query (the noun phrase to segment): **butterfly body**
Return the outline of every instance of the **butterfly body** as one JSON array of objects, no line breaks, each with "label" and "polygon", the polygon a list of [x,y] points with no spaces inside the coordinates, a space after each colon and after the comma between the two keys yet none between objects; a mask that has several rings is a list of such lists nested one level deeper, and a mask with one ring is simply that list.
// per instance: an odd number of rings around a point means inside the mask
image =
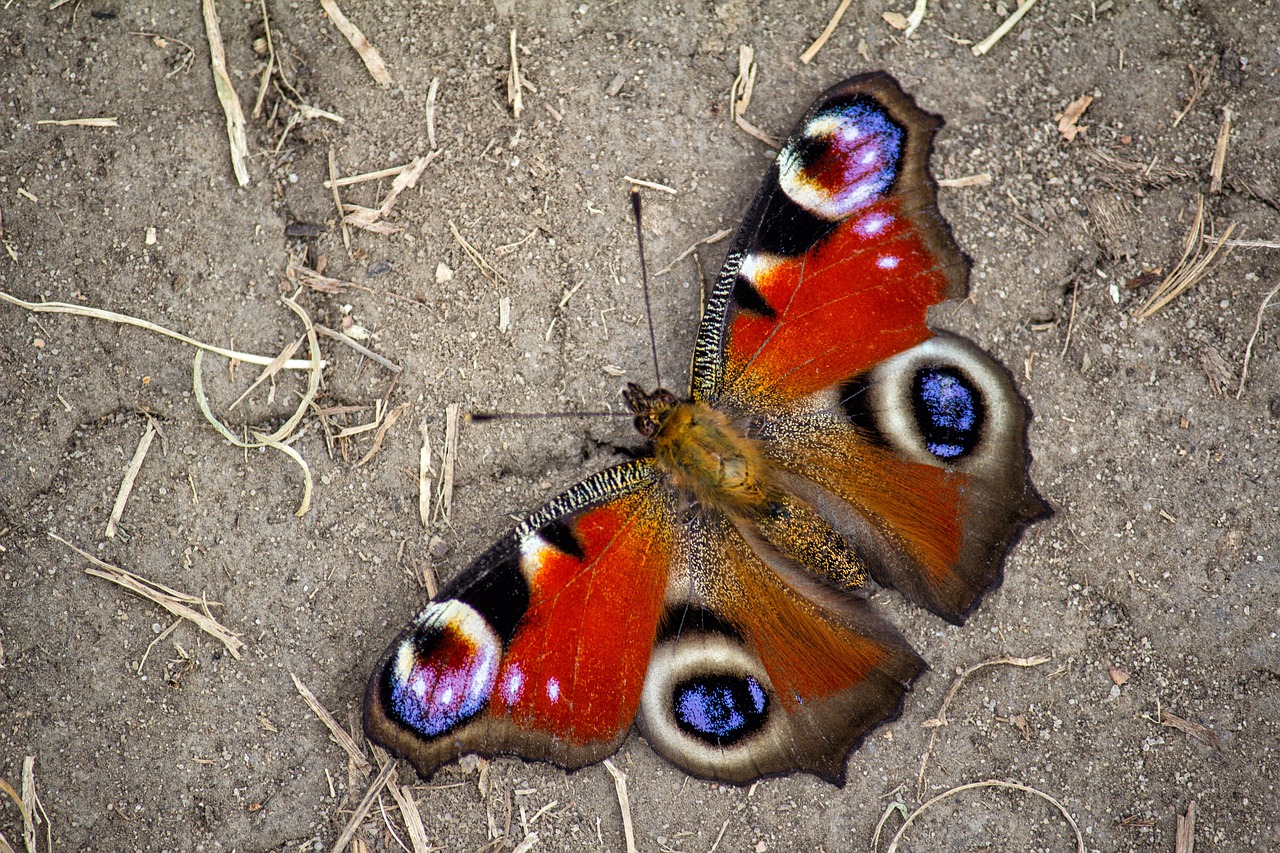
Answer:
[{"label": "butterfly body", "polygon": [[841,783],[846,756],[868,729],[894,713],[924,662],[864,599],[872,578],[952,622],[960,622],[998,578],[1004,551],[1043,506],[1027,478],[1026,411],[1006,371],[978,347],[925,325],[929,306],[966,293],[968,265],[938,212],[926,157],[939,120],[923,111],[886,75],[865,75],[833,87],[802,117],[747,214],[703,313],[688,396],[631,385],[623,394],[649,452],[591,476],[532,514],[449,583],[388,648],[369,683],[364,724],[371,739],[412,760],[424,776],[465,752],[512,753],[574,769],[616,751],[633,722],[659,754],[695,775],[737,782],[803,769]]}]

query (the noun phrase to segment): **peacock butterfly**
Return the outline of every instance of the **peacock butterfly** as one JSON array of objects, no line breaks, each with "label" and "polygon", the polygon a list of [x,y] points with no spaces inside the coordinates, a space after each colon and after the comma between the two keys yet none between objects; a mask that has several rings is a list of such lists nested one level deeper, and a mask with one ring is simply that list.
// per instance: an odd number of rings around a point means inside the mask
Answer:
[{"label": "peacock butterfly", "polygon": [[370,739],[409,759],[424,777],[465,753],[509,754],[575,768],[604,759],[618,749],[634,721],[656,752],[693,775],[738,783],[803,769],[842,785],[847,755],[868,729],[895,713],[924,662],[864,598],[871,578],[957,625],[999,579],[1002,557],[1023,528],[1046,509],[1027,477],[1026,409],[1006,370],[973,344],[925,325],[929,306],[966,295],[969,265],[939,213],[927,159],[940,119],[924,111],[885,73],[851,78],[826,92],[800,120],[751,204],[707,302],[696,342],[688,397],[630,385],[623,394],[649,450],[641,457],[598,472],[534,512],[447,585],[388,647],[368,684],[363,723]]}]

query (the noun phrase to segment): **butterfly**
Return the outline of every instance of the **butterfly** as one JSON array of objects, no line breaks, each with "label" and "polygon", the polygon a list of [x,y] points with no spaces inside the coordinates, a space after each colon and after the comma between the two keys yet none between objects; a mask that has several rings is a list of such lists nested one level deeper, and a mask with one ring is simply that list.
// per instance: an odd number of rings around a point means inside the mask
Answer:
[{"label": "butterfly", "polygon": [[874,612],[865,597],[872,580],[958,625],[1000,576],[1004,554],[1026,525],[1046,512],[1028,477],[1027,410],[1006,369],[973,344],[925,325],[929,306],[966,295],[969,266],[938,210],[927,159],[941,119],[920,109],[889,75],[878,73],[851,78],[829,90],[806,112],[774,162],[747,213],[707,300],[694,349],[688,395],[628,385],[623,396],[648,447],[643,455],[590,476],[527,517],[438,593],[386,649],[367,686],[363,725],[371,740],[410,760],[423,777],[464,754],[513,754],[574,769],[611,756],[635,725],[657,753],[692,775],[736,783],[801,770],[843,785],[846,757],[870,728],[894,715],[924,663],[893,626]]}]

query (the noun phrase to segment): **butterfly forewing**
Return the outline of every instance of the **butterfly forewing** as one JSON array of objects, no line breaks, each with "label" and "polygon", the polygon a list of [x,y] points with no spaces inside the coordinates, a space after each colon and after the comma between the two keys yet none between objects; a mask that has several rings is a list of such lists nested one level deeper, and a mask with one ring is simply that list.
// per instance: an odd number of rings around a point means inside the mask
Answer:
[{"label": "butterfly forewing", "polygon": [[439,593],[385,652],[368,687],[364,727],[373,740],[412,760],[422,776],[465,753],[512,753],[573,767],[600,760],[615,751],[635,717],[658,622],[675,528],[667,492],[659,487],[650,464],[643,460],[607,469],[581,483],[528,518]]}]

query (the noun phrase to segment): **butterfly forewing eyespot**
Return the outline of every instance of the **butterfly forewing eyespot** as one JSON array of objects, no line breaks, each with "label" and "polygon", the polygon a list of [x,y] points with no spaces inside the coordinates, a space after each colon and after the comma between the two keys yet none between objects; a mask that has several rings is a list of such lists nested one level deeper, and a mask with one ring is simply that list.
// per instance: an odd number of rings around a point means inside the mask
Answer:
[{"label": "butterfly forewing eyespot", "polygon": [[689,400],[631,385],[623,395],[650,454],[597,473],[533,513],[440,592],[386,651],[367,689],[364,724],[371,739],[412,760],[423,776],[465,753],[512,754],[574,768],[601,760],[618,748],[633,722],[658,753],[690,774],[739,783],[802,769],[842,785],[847,754],[873,726],[893,716],[924,662],[862,596],[868,574],[945,618],[958,623],[999,579],[1004,551],[1045,508],[1027,477],[1026,409],[1006,369],[976,346],[927,326],[929,307],[966,293],[969,265],[938,211],[927,159],[940,119],[924,111],[885,74],[848,79],[823,95],[799,121],[752,203],[707,301],[694,350]]}]

